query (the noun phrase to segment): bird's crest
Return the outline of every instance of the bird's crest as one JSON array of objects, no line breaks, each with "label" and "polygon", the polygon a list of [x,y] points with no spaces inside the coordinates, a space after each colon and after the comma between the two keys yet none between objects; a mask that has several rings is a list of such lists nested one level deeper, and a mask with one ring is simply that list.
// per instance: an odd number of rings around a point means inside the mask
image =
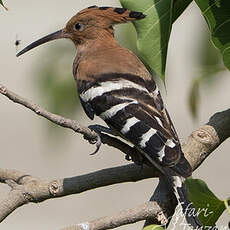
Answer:
[{"label": "bird's crest", "polygon": [[132,11],[125,8],[105,7],[104,7],[91,6],[85,9],[84,9],[78,13],[74,16],[72,18],[69,22],[78,20],[81,21],[87,21],[93,25],[99,26],[105,28],[111,27],[112,25],[121,23],[125,23],[129,21],[137,20],[145,18],[145,15],[141,12]]},{"label": "bird's crest", "polygon": [[145,18],[145,15],[141,12],[132,11],[125,8],[104,7],[103,7],[91,6],[79,12],[78,15],[85,15],[90,16],[91,14],[94,15],[95,18],[102,19],[108,23],[108,25],[111,25],[120,23],[124,23],[130,21],[137,20]]}]

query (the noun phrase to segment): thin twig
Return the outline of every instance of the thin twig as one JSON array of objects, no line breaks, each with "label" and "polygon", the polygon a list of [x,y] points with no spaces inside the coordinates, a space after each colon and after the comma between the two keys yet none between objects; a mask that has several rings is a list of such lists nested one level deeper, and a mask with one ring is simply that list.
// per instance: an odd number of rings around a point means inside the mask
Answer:
[{"label": "thin twig", "polygon": [[[124,210],[116,214],[117,215],[103,217],[98,219],[87,222],[82,223],[62,229],[63,230],[101,230],[112,229],[120,226],[134,223],[138,221],[144,220],[150,218],[155,218],[155,220],[159,222],[162,218],[162,210],[157,203],[157,202],[153,201],[149,201],[149,202],[143,204],[137,207],[132,209]],[[161,225],[164,225],[163,221]]]}]

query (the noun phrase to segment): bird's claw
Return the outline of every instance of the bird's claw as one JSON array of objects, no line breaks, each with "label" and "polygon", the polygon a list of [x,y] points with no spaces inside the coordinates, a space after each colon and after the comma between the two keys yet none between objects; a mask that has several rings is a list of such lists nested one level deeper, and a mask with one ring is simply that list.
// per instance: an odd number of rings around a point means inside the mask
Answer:
[{"label": "bird's claw", "polygon": [[99,150],[101,146],[102,143],[101,138],[101,133],[104,133],[112,135],[116,135],[110,128],[102,126],[103,125],[92,125],[88,126],[88,128],[97,133],[97,137],[96,141],[95,139],[90,141],[91,142],[89,143],[96,144],[96,148],[95,152],[94,152],[89,155],[93,155],[96,154]]},{"label": "bird's claw", "polygon": [[131,156],[128,154],[125,155],[125,160],[130,161],[132,160]]},{"label": "bird's claw", "polygon": [[102,143],[101,138],[99,132],[97,138],[97,139],[95,143],[93,144],[96,144],[96,150],[92,153],[89,155],[94,155],[98,152],[100,148]]},{"label": "bird's claw", "polygon": [[99,127],[101,126],[97,125],[91,125],[89,126],[88,127],[88,128],[97,133],[97,137],[96,141],[95,139],[90,141],[91,144],[96,144],[96,150],[92,153],[89,155],[94,155],[98,152],[100,148],[102,143],[100,135],[101,135],[101,131]]}]

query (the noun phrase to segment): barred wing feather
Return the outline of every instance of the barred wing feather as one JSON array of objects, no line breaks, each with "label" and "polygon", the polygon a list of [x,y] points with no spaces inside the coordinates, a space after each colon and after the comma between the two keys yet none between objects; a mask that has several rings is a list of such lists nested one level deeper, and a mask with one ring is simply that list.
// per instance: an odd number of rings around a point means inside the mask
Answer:
[{"label": "barred wing feather", "polygon": [[123,137],[140,149],[155,162],[163,166],[173,166],[177,164],[183,154],[178,139],[177,135],[167,112],[165,108],[158,89],[154,81],[152,80],[147,81],[136,75],[126,74],[111,73],[99,76],[96,81],[90,84],[86,82],[81,82],[79,90],[80,97],[83,105],[88,112],[88,116],[93,118],[92,111],[98,116],[100,116],[109,126],[117,131]]}]

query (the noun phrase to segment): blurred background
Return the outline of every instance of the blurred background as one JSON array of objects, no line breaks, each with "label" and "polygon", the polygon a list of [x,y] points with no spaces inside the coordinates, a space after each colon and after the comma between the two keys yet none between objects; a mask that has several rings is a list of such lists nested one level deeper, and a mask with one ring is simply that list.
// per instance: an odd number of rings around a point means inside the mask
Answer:
[{"label": "blurred background", "polygon": [[[91,5],[108,6],[120,6],[119,0],[90,0],[78,1],[74,0],[62,1],[49,0],[31,1],[27,0],[15,1],[5,0],[5,4],[9,9],[8,13],[0,6],[1,37],[0,48],[0,83],[20,95],[29,99],[50,111],[78,121],[81,124],[86,126],[102,122],[97,119],[93,122],[88,119],[79,105],[75,83],[72,76],[72,63],[77,51],[70,41],[62,40],[51,42],[31,51],[19,58],[15,57],[16,52],[35,40],[41,37],[64,27],[65,23],[78,11]],[[186,11],[175,23],[173,27],[168,53],[166,82],[167,88],[167,93],[162,84],[158,79],[164,99],[182,143],[192,131],[207,122],[210,116],[218,111],[222,111],[229,108],[229,87],[230,83],[229,72],[224,71],[218,52],[210,46],[207,26],[196,4],[191,4]],[[22,106],[13,103],[6,98],[0,95],[0,125],[1,167],[21,170],[29,174],[46,179],[53,179],[80,175],[105,168],[127,164],[122,153],[115,149],[103,146],[98,154],[94,156],[89,155],[95,147],[87,143],[81,136],[63,128],[57,127],[47,120],[39,117]],[[73,224],[116,213],[121,210],[134,207],[148,200],[152,194],[157,183],[157,179],[150,179],[139,182],[115,185],[90,191],[80,194],[46,201],[39,204],[30,204],[16,210],[1,225],[1,230],[44,229],[54,230]],[[227,140],[210,156],[194,174],[194,178],[200,178],[206,181],[211,190],[221,199],[227,198],[230,194],[229,165],[230,157],[229,152],[230,144]],[[135,50],[135,32],[132,24],[116,26],[116,36],[122,45]],[[9,189],[8,185],[0,184],[0,200],[4,199]],[[222,226],[227,226],[230,217],[225,212],[218,223]],[[143,223],[140,222],[134,225],[124,226],[117,229],[140,229]],[[16,39],[21,40],[18,49],[14,44]]]}]

